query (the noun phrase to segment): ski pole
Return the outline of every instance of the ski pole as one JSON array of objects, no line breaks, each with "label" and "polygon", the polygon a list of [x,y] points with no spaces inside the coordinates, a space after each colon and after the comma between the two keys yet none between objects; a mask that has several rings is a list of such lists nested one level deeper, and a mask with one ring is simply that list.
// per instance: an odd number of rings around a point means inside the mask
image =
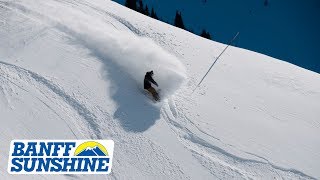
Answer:
[{"label": "ski pole", "polygon": [[237,33],[233,38],[224,49],[215,60],[211,66],[201,80],[195,88],[192,93],[192,95],[195,91],[200,85],[208,74],[212,68],[221,56],[231,44],[237,37],[239,34],[239,32],[237,32]]}]

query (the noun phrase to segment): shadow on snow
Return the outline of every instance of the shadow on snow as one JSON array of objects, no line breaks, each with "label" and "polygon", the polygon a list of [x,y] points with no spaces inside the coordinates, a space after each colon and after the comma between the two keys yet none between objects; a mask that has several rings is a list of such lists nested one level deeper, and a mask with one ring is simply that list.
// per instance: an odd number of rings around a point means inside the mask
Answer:
[{"label": "shadow on snow", "polygon": [[143,89],[142,85],[143,79],[141,79],[141,84],[137,84],[137,82],[131,78],[129,74],[121,70],[121,68],[110,60],[105,59],[101,56],[100,58],[104,64],[103,71],[104,78],[111,80],[111,96],[118,106],[118,107],[114,114],[114,118],[119,120],[121,125],[126,131],[137,132],[141,132],[145,131],[153,125],[154,125],[156,120],[160,118],[160,109],[152,104],[151,100],[141,93]]}]

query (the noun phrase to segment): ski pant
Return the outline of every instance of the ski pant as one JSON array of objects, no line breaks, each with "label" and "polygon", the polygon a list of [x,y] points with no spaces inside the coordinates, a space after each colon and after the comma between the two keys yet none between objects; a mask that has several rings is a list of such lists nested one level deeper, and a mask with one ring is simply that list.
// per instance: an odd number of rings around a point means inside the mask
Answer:
[{"label": "ski pant", "polygon": [[152,95],[155,100],[158,100],[159,98],[157,91],[152,87],[151,87],[147,89]]}]

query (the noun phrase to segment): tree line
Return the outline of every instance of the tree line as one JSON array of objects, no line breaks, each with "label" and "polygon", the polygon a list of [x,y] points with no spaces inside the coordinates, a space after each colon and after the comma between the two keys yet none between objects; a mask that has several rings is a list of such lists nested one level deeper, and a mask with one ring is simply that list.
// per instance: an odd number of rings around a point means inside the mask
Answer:
[{"label": "tree line", "polygon": [[[142,0],[126,0],[125,2],[125,6],[133,10],[141,13],[145,15],[155,19],[160,20],[158,16],[153,7],[151,9],[151,13],[148,6],[146,4],[144,7]],[[173,25],[177,27],[188,31],[192,33],[194,33],[193,30],[189,30],[185,27],[182,16],[181,12],[177,11],[174,19],[174,23]],[[201,33],[199,35],[205,38],[210,39],[211,39],[211,34],[204,29],[203,29]],[[167,21],[166,23],[168,23]]]}]

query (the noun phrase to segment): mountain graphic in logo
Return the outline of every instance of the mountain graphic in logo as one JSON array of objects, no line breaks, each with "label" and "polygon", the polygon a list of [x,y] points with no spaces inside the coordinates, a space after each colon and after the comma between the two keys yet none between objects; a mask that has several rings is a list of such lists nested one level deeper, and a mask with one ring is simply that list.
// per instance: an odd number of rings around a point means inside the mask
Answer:
[{"label": "mountain graphic in logo", "polygon": [[95,148],[88,147],[77,155],[78,156],[106,156],[106,154],[104,154],[104,152],[97,146],[93,147]]},{"label": "mountain graphic in logo", "polygon": [[83,143],[77,147],[74,153],[75,156],[108,156],[108,152],[106,148],[101,144],[97,142],[93,141],[88,141],[84,143]]}]

